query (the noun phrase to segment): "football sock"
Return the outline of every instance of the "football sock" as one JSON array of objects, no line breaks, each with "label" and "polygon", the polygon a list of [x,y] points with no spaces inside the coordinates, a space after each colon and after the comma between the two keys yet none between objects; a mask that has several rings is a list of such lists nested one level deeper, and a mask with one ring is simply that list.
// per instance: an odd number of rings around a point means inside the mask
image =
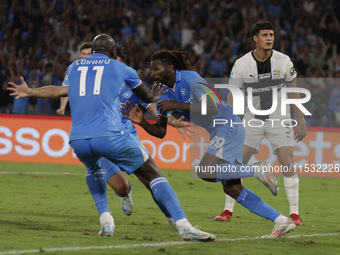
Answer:
[{"label": "football sock", "polygon": [[93,198],[99,214],[100,215],[105,212],[110,212],[108,206],[108,204],[106,192],[106,185],[105,176],[104,178],[105,172],[101,169],[96,170],[93,174],[87,173],[86,176],[86,182],[91,194]]},{"label": "football sock", "polygon": [[228,163],[223,163],[216,166],[216,182],[224,180],[241,179],[239,178],[253,177],[255,172],[259,170],[259,166],[247,165],[232,165]]},{"label": "football sock", "polygon": [[152,197],[155,202],[166,217],[167,218],[172,218],[170,214],[167,210],[165,206],[163,205],[155,198],[153,193],[151,192]]},{"label": "football sock", "polygon": [[270,220],[274,222],[275,220],[281,213],[280,213],[268,205],[264,202],[262,200],[258,195],[246,188],[244,188],[241,193],[237,199],[237,202],[244,206],[245,207],[250,211],[262,217]]},{"label": "football sock", "polygon": [[285,216],[281,214],[275,219],[274,223],[284,223],[290,220]]},{"label": "football sock", "polygon": [[177,196],[175,192],[171,186],[168,182],[166,178],[162,177],[158,177],[154,179],[149,184],[154,196],[155,200],[156,200],[165,207],[169,214],[173,217],[175,221],[186,218],[185,214],[181,206]]},{"label": "football sock", "polygon": [[288,177],[284,176],[284,184],[286,192],[287,197],[289,202],[290,210],[290,214],[299,214],[298,204],[299,196],[299,179],[296,173],[294,176]]},{"label": "football sock", "polygon": [[226,194],[225,205],[224,211],[225,210],[229,210],[227,211],[233,212],[234,205],[235,203],[235,199],[230,196]]}]

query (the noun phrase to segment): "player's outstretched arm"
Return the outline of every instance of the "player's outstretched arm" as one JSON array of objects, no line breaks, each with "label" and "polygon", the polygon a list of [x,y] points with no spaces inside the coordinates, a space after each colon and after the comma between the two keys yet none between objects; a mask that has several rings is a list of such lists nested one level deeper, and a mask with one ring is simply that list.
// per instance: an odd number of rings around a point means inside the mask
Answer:
[{"label": "player's outstretched arm", "polygon": [[135,109],[132,105],[128,100],[124,105],[123,103],[124,111],[122,108],[121,112],[123,113],[123,118],[128,119],[135,123],[139,125],[146,131],[151,135],[156,136],[154,137],[162,138],[165,136],[166,132],[167,122],[167,118],[163,116],[158,116],[155,124],[152,124],[145,120],[143,112],[137,104],[135,105]]},{"label": "player's outstretched arm", "polygon": [[[194,125],[184,121],[185,117],[183,116],[178,119],[172,116],[169,116],[168,119],[168,124],[169,124],[175,128],[176,128],[178,132],[182,135],[184,139],[185,139],[187,135],[190,139],[191,137],[191,133],[195,133],[191,130],[192,125],[193,127]],[[147,109],[152,115],[156,117],[157,115],[156,103],[151,103]]]},{"label": "player's outstretched arm", "polygon": [[20,76],[20,79],[22,83],[21,85],[16,85],[15,83],[11,82],[8,83],[10,87],[6,88],[13,93],[9,94],[16,97],[16,99],[25,97],[29,96],[30,97],[51,98],[57,98],[61,97],[68,96],[68,86],[56,86],[52,85],[39,88],[28,88],[27,84],[22,76]]},{"label": "player's outstretched arm", "polygon": [[67,98],[69,97],[61,97],[60,100],[60,108],[56,110],[56,113],[61,116],[65,115],[65,110],[69,99]]}]

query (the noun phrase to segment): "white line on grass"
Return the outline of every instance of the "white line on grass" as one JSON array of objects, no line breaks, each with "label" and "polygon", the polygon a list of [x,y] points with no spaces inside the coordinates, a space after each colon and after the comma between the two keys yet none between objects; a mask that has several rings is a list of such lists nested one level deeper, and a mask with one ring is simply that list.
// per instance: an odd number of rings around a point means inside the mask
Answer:
[{"label": "white line on grass", "polygon": [[15,175],[19,174],[34,175],[46,175],[44,174],[49,175],[80,175],[80,173],[63,172],[22,172],[6,171],[0,171],[0,174],[17,174]]},{"label": "white line on grass", "polygon": [[[170,242],[152,243],[130,244],[119,245],[105,246],[98,246],[76,247],[52,248],[42,248],[38,250],[19,250],[0,252],[0,255],[22,254],[27,253],[38,253],[44,252],[67,251],[79,251],[83,250],[102,249],[116,249],[125,248],[123,249],[134,248],[156,247],[163,246],[169,246],[187,244],[197,244],[197,242],[172,241]],[[336,236],[340,233],[324,233],[326,234],[321,234],[299,235],[287,236],[287,238],[298,238],[313,237],[332,236]],[[218,239],[215,241],[221,242],[240,241],[244,241],[261,239],[261,237],[255,237],[253,238],[230,238]],[[268,240],[267,238],[263,240]]]}]

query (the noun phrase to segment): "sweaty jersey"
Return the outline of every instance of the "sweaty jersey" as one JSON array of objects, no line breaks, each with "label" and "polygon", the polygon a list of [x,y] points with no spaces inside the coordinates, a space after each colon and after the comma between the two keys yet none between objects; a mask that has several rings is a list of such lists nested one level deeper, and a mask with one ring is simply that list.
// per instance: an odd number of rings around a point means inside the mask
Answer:
[{"label": "sweaty jersey", "polygon": [[88,58],[77,60],[68,67],[63,84],[68,86],[68,93],[72,119],[72,125],[70,133],[70,140],[83,139],[98,137],[119,135],[125,132],[125,126],[122,121],[120,93],[124,84],[128,85],[132,89],[140,85],[141,81],[138,76],[135,70],[118,61],[111,59],[105,55],[100,53],[94,53]]},{"label": "sweaty jersey", "polygon": [[[207,83],[197,72],[184,70],[186,71],[176,71],[176,82],[173,88],[165,87],[169,91],[163,95],[157,103],[163,100],[167,100],[172,99],[178,102],[195,104],[201,101],[203,95],[210,93],[215,99],[217,106],[219,112],[215,115],[203,115],[199,113],[187,112],[189,111],[176,110],[178,113],[195,122],[195,124],[201,126],[207,130],[211,134],[214,128],[213,123],[213,119],[223,119],[228,121],[232,120],[235,122],[240,121],[237,115],[233,115],[233,110],[231,106],[227,103],[222,101],[222,104],[211,89],[207,87]],[[229,125],[224,125],[223,128],[233,128]],[[159,110],[157,110],[157,114],[161,114]],[[168,116],[171,113],[167,113]]]},{"label": "sweaty jersey", "polygon": [[[296,72],[292,62],[288,56],[272,49],[272,54],[266,61],[262,62],[256,60],[253,54],[253,51],[246,54],[235,62],[230,76],[229,83],[243,89],[245,96],[246,94],[245,103],[245,119],[251,119],[255,118],[264,120],[267,119],[277,119],[282,118],[281,113],[281,96],[280,92],[281,88],[286,86],[286,83],[292,82],[296,77]],[[258,110],[266,110],[271,108],[273,103],[273,88],[277,88],[277,102],[278,102],[276,110],[271,115],[256,115],[249,110],[248,101],[248,96],[247,88],[251,88],[252,91],[253,107]],[[290,117],[290,112],[287,105],[286,113],[288,114],[284,117]]]},{"label": "sweaty jersey", "polygon": [[[121,91],[120,96],[121,103],[125,103],[128,101],[134,106],[139,104],[143,106],[146,110],[149,107],[150,103],[145,103],[140,100],[129,88],[126,84],[124,84]],[[123,118],[122,121],[126,128],[127,132],[135,133],[137,132],[135,127],[131,122],[130,120]]]}]

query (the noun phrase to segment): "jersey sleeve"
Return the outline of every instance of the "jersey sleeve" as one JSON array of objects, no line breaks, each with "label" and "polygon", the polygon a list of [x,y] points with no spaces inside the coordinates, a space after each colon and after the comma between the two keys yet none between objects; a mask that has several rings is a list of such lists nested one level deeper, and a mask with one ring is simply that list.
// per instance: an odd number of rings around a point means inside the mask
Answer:
[{"label": "jersey sleeve", "polygon": [[194,78],[196,79],[191,79],[190,91],[190,97],[189,102],[191,103],[195,103],[199,102],[204,94],[207,94],[214,95],[210,87],[204,79],[200,79]]},{"label": "jersey sleeve", "polygon": [[62,83],[63,86],[69,86],[69,75],[71,71],[73,64],[69,65],[66,71],[63,82]]},{"label": "jersey sleeve", "polygon": [[148,109],[148,107],[149,107],[151,103],[146,103],[141,101],[140,104],[141,105],[146,109]]},{"label": "jersey sleeve", "polygon": [[243,86],[243,80],[242,69],[242,65],[237,61],[236,61],[232,69],[229,80],[229,84],[236,86],[240,88],[244,87]]},{"label": "jersey sleeve", "polygon": [[294,67],[293,63],[290,59],[289,57],[288,57],[286,69],[285,76],[285,81],[288,83],[293,82],[297,75],[297,73]]},{"label": "jersey sleeve", "polygon": [[131,90],[139,86],[142,82],[139,78],[137,72],[132,68],[128,66],[126,66],[125,69],[125,82]]}]

